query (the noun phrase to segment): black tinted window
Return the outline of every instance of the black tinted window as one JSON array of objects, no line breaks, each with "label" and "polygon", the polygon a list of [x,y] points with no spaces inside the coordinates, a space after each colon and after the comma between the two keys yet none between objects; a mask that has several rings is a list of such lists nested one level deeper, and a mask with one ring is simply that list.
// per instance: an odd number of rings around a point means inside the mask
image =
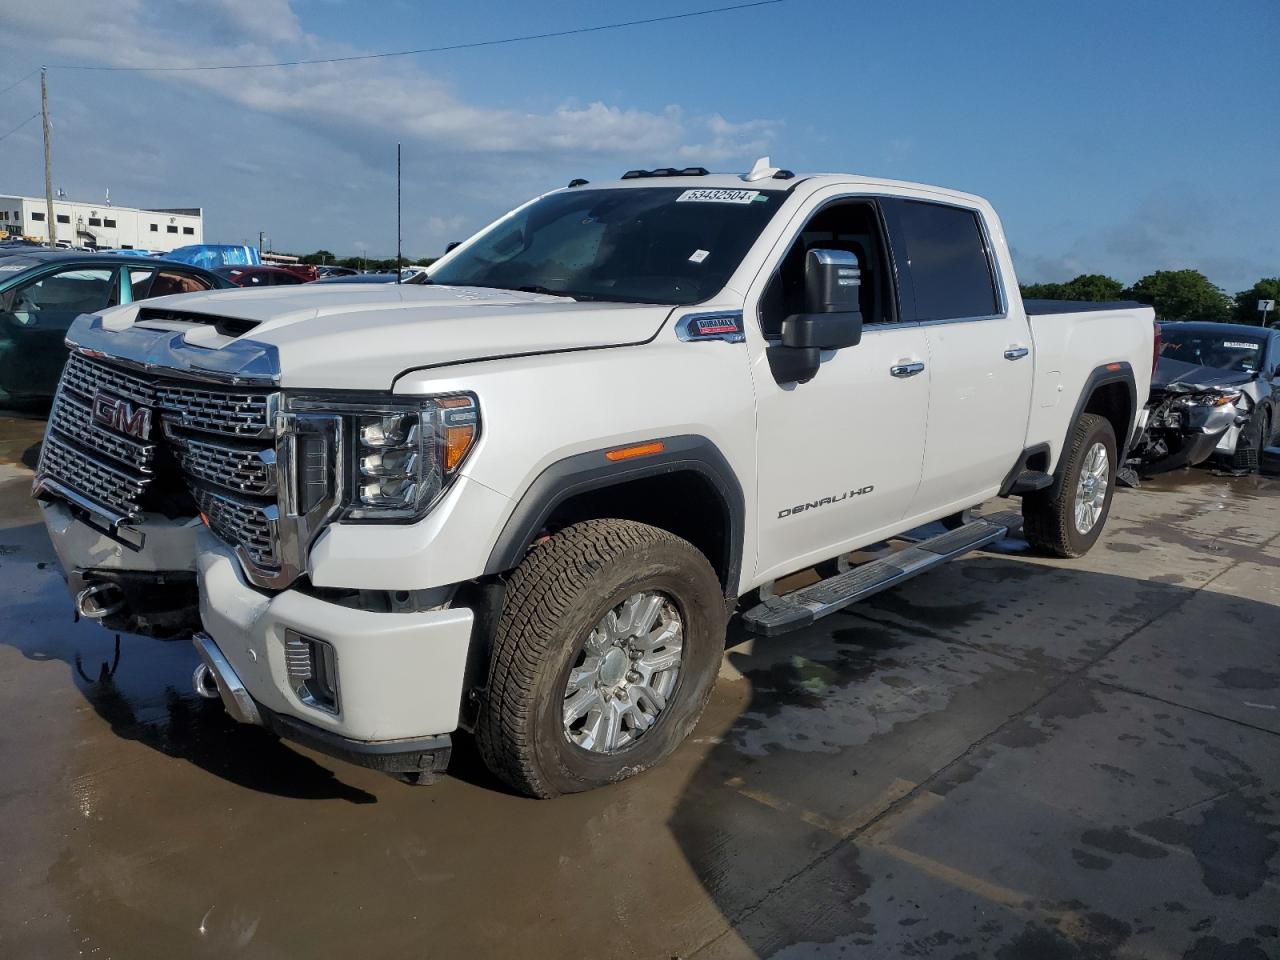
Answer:
[{"label": "black tinted window", "polygon": [[923,202],[907,201],[897,206],[907,252],[915,295],[917,319],[928,320],[991,316],[999,312],[990,263],[977,216],[974,212],[959,208]]}]

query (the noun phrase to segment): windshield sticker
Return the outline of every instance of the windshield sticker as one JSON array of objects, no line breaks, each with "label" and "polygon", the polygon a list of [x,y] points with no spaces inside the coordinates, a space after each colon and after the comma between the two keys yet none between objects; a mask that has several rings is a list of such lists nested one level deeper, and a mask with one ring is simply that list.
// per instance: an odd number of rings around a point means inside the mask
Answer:
[{"label": "windshield sticker", "polygon": [[702,249],[698,249],[688,258],[690,262],[697,263],[701,263],[708,257],[710,252]]},{"label": "windshield sticker", "polygon": [[1228,348],[1245,349],[1253,351],[1260,349],[1260,345],[1255,343],[1247,342],[1225,341],[1224,346]]},{"label": "windshield sticker", "polygon": [[676,202],[704,202],[748,204],[758,199],[768,200],[757,191],[749,190],[700,188],[687,190],[676,198]]}]

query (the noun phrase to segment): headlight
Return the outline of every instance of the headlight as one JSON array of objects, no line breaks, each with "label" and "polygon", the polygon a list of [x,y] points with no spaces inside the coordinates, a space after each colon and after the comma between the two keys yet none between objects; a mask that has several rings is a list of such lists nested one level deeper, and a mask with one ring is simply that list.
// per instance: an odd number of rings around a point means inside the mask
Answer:
[{"label": "headlight", "polygon": [[1191,405],[1216,407],[1235,403],[1242,398],[1239,392],[1233,393],[1209,393],[1194,395],[1187,398],[1186,402]]},{"label": "headlight", "polygon": [[405,521],[420,518],[450,482],[479,437],[480,421],[477,397],[468,393],[413,399],[371,397],[368,402],[346,398],[339,400],[302,396],[289,398],[290,410],[335,413],[343,419],[345,494],[341,519],[351,521]]}]

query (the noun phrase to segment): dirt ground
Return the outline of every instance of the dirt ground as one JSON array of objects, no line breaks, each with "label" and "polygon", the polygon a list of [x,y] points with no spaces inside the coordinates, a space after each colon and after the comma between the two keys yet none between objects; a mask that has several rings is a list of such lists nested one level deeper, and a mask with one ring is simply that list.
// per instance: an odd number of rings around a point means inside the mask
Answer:
[{"label": "dirt ground", "polygon": [[1199,469],[1117,494],[1105,539],[1086,559],[1066,563],[1034,557],[1012,538],[786,638],[736,646],[696,735],[662,768],[610,789],[549,802],[512,796],[487,774],[464,738],[444,783],[417,788],[282,744],[191,694],[192,646],[111,634],[77,622],[28,488],[40,421],[0,417],[0,950],[2,958],[119,957],[673,957],[1190,958],[1280,958],[1280,480],[1219,478]]}]

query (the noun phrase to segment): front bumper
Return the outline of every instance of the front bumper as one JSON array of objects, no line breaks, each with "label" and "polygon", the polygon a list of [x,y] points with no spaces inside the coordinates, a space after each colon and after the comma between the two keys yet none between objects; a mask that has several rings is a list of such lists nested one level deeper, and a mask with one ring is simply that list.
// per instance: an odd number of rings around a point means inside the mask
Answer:
[{"label": "front bumper", "polygon": [[[413,613],[372,612],[339,605],[291,589],[269,596],[247,585],[233,551],[205,529],[198,534],[197,569],[201,617],[205,630],[259,708],[279,717],[287,727],[291,718],[320,731],[376,750],[372,745],[451,733],[458,725],[466,663],[474,617],[471,609],[459,608]],[[286,630],[325,642],[333,648],[340,694],[337,714],[303,702],[292,687],[286,661]]]},{"label": "front bumper", "polygon": [[424,782],[445,771],[451,755],[451,736],[447,734],[390,741],[358,741],[320,729],[293,717],[275,713],[253,700],[237,673],[208,634],[198,633],[193,640],[202,662],[193,678],[196,692],[204,697],[219,696],[229,714],[239,722],[263,726],[280,737],[351,763],[395,775],[411,777],[415,782]]}]

